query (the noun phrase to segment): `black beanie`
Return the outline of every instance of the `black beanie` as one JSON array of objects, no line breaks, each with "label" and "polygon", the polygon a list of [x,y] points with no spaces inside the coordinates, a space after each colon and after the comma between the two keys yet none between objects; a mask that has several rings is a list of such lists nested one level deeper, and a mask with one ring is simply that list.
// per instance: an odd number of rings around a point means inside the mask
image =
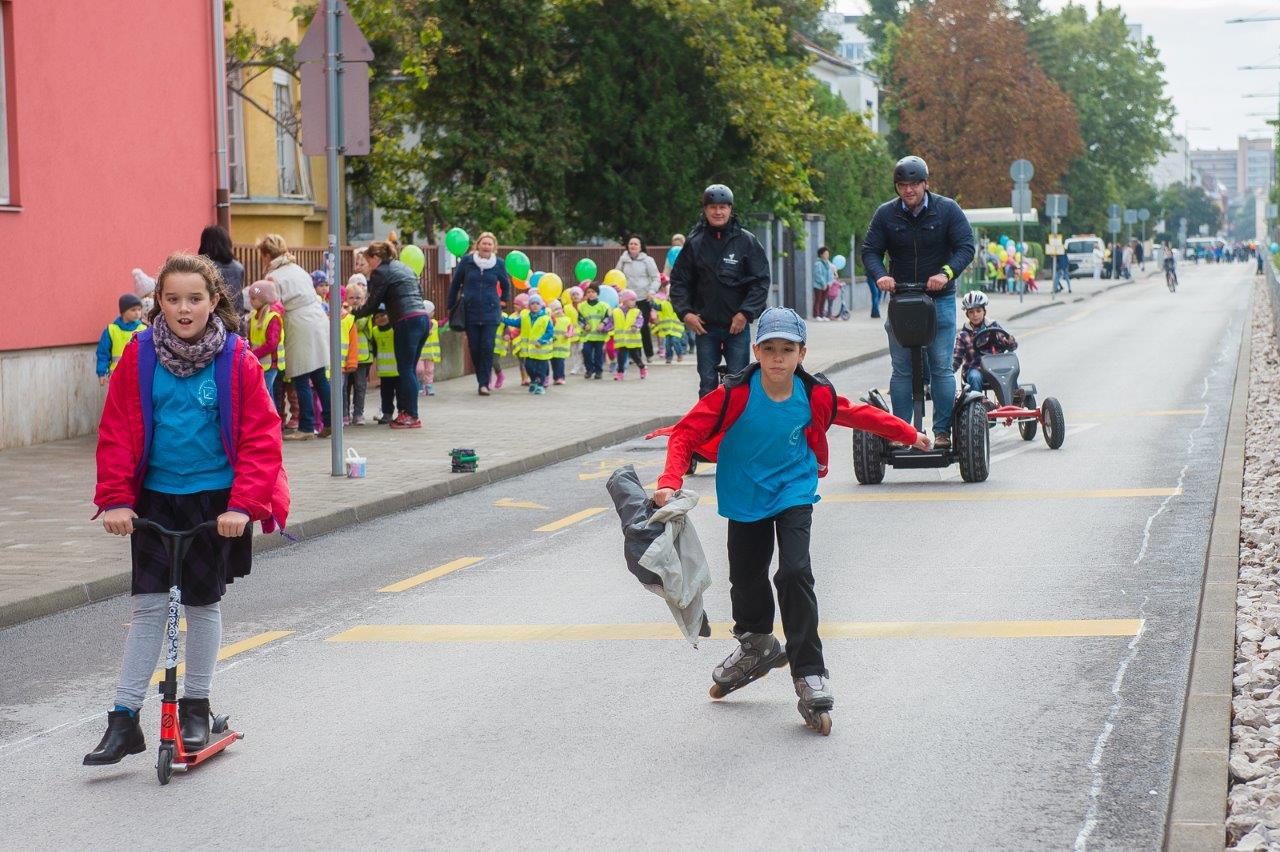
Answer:
[{"label": "black beanie", "polygon": [[131,293],[127,293],[119,297],[118,304],[119,314],[122,315],[131,308],[137,307],[141,307],[142,303],[139,297]]}]

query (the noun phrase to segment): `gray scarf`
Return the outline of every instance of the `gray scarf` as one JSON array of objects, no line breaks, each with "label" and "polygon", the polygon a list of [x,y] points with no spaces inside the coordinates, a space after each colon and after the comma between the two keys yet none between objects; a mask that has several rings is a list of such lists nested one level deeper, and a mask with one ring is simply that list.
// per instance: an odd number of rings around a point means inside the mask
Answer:
[{"label": "gray scarf", "polygon": [[194,375],[207,367],[222,350],[226,342],[227,332],[222,320],[217,314],[212,314],[203,335],[196,341],[186,342],[173,333],[161,315],[153,327],[153,338],[158,359],[165,369],[177,377],[184,378]]}]

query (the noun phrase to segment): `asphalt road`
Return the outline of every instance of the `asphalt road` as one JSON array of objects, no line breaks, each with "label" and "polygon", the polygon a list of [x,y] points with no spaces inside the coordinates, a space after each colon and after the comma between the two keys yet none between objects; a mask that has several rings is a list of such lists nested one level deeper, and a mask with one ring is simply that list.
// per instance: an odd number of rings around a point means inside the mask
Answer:
[{"label": "asphalt road", "polygon": [[[675,633],[664,607],[627,574],[603,478],[619,463],[635,463],[646,483],[657,477],[662,447],[637,441],[427,507],[263,555],[224,600],[226,653],[214,683],[214,705],[247,735],[229,751],[160,788],[153,769],[158,713],[154,698],[143,711],[150,750],[110,768],[82,768],[79,758],[97,742],[111,698],[129,610],[122,598],[0,631],[0,839],[19,848],[197,845],[212,847],[636,847],[933,849],[1158,848],[1167,807],[1194,617],[1237,355],[1252,279],[1247,266],[1187,267],[1177,295],[1155,278],[1014,322],[1025,379],[1063,402],[1069,430],[1059,452],[1002,428],[993,433],[994,472],[984,484],[965,484],[951,471],[890,472],[881,486],[858,486],[852,476],[848,430],[834,430],[832,467],[814,516],[813,557],[836,710],[829,739],[805,730],[782,670],[719,703],[707,699],[711,670],[733,645],[715,637],[694,650]],[[723,521],[708,504],[694,514],[714,571],[708,611],[718,626],[730,621]],[[887,381],[887,361],[881,358],[831,376],[849,397]],[[714,497],[713,474],[701,474],[687,486]]]}]

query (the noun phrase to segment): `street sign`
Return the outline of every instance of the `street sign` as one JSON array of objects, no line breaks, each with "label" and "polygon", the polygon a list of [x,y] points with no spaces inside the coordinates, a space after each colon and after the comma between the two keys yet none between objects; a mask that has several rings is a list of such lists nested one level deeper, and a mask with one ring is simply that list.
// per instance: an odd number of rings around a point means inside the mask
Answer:
[{"label": "street sign", "polygon": [[1123,219],[1126,224],[1135,224],[1138,220],[1137,210],[1133,209],[1125,209],[1123,215]]},{"label": "street sign", "polygon": [[1053,233],[1048,235],[1048,240],[1044,246],[1046,255],[1056,256],[1065,254],[1064,247],[1064,243],[1062,235],[1057,233]]},{"label": "street sign", "polygon": [[[371,62],[374,57],[371,47],[363,35],[349,9],[346,0],[336,0],[339,13],[339,29],[343,62]],[[325,14],[317,12],[296,51],[295,58],[299,63],[314,62],[324,63],[326,47]]]},{"label": "street sign", "polygon": [[1023,183],[1029,182],[1034,176],[1034,168],[1031,162],[1025,159],[1018,159],[1011,164],[1009,173],[1012,180],[1016,182]]},{"label": "street sign", "polygon": [[1108,231],[1113,234],[1118,233],[1122,227],[1120,218],[1114,216],[1109,218],[1108,223]]},{"label": "street sign", "polygon": [[1011,205],[1015,214],[1026,215],[1030,213],[1032,208],[1032,196],[1029,188],[1015,188],[1011,194]]},{"label": "street sign", "polygon": [[[371,133],[369,102],[369,76],[367,62],[342,62],[340,69],[340,82],[342,93],[342,111],[343,153],[347,155],[368,155],[371,149],[370,137]],[[324,62],[306,62],[301,67],[302,139],[303,152],[308,155],[321,156],[326,153],[328,118],[326,106],[326,89]]]},{"label": "street sign", "polygon": [[1207,235],[1209,232],[1209,224],[1201,224],[1199,227],[1199,233],[1202,235]]},{"label": "street sign", "polygon": [[1142,208],[1137,211],[1137,219],[1141,222],[1145,222],[1149,220],[1151,215],[1150,210],[1146,208]]},{"label": "street sign", "polygon": [[1122,212],[1122,208],[1120,204],[1113,203],[1107,207],[1108,216],[1114,218],[1120,217]]},{"label": "street sign", "polygon": [[1066,217],[1068,212],[1068,196],[1065,194],[1047,194],[1045,197],[1045,214],[1052,218],[1059,218]]},{"label": "street sign", "polygon": [[1267,212],[1266,214],[1269,219],[1275,219],[1280,213],[1280,207],[1276,204],[1272,203],[1267,205]]}]

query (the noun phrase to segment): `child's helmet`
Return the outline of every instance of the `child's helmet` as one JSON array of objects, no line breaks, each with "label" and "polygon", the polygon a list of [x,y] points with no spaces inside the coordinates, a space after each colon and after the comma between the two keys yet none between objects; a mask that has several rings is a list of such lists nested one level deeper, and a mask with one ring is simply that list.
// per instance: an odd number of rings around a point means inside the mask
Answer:
[{"label": "child's helmet", "polygon": [[966,311],[977,308],[985,308],[989,305],[989,300],[985,293],[976,290],[966,293],[961,302],[962,309]]}]

